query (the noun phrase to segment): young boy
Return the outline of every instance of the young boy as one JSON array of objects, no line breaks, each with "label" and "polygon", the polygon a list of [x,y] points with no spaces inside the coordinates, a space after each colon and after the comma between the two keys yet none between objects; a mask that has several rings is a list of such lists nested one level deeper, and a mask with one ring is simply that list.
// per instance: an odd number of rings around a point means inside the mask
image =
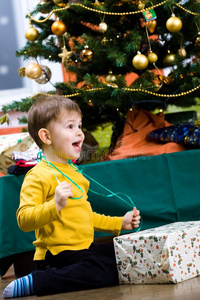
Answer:
[{"label": "young boy", "polygon": [[36,249],[34,259],[37,269],[30,274],[12,282],[6,287],[3,293],[3,298],[10,298],[31,295],[39,296],[108,286],[118,284],[118,276],[115,259],[113,243],[103,244],[94,244],[94,230],[113,232],[116,236],[123,230],[128,230],[139,227],[140,220],[139,211],[135,208],[121,217],[112,217],[98,214],[92,211],[91,205],[87,200],[87,194],[89,187],[88,181],[69,160],[79,158],[84,138],[82,127],[82,115],[79,107],[75,102],[61,96],[40,96],[33,104],[28,113],[28,129],[31,136],[42,150],[44,156],[40,162],[26,174],[20,193],[20,205],[17,212],[17,220],[20,228],[24,231],[35,231],[36,239],[33,243]]}]

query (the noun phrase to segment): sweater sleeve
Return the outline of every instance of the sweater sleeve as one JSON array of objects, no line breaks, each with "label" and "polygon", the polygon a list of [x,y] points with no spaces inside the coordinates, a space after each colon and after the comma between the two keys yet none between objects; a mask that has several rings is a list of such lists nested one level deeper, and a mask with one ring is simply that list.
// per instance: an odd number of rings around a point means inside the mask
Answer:
[{"label": "sweater sleeve", "polygon": [[46,225],[56,220],[59,220],[60,216],[55,204],[54,198],[50,199],[45,202],[48,188],[48,183],[43,183],[38,180],[36,174],[30,174],[26,176],[21,189],[20,196],[20,205],[17,211],[17,221],[19,226],[22,230],[27,232],[29,231],[33,231]]},{"label": "sweater sleeve", "polygon": [[94,222],[94,230],[97,231],[107,232],[111,232],[115,235],[119,235],[121,230],[122,225],[123,217],[116,217],[106,216],[103,214],[98,214],[94,212],[93,214]]}]

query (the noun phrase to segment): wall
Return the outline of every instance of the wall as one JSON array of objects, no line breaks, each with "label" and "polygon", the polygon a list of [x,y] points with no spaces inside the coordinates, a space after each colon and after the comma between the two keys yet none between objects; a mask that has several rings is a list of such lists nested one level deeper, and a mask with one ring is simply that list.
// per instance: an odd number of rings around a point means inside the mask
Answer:
[{"label": "wall", "polygon": [[[26,67],[30,62],[30,60],[23,61],[15,56],[16,51],[24,46],[26,42],[25,34],[27,29],[29,28],[29,22],[26,16],[28,12],[32,11],[39,2],[39,0],[9,0],[5,1],[1,1],[0,19],[0,39],[1,43],[0,52],[0,118],[3,114],[1,111],[2,106],[15,101],[19,101],[23,98],[33,95],[41,90],[43,92],[53,90],[52,84],[50,83],[40,85],[33,80],[26,77],[22,78],[18,75],[18,69],[21,67]],[[44,65],[48,65],[52,72],[51,82],[54,83],[59,81],[63,81],[63,74],[61,65],[40,59],[40,64]],[[23,113],[10,112],[9,114],[11,119],[11,126],[21,126],[18,122],[18,118],[24,115]],[[6,123],[0,126],[0,129],[8,126]]]}]

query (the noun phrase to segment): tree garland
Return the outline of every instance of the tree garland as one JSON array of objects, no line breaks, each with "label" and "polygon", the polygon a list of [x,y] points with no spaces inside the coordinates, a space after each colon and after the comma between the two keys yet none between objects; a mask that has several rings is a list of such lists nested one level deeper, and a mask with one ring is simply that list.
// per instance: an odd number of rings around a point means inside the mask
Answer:
[{"label": "tree garland", "polygon": [[[155,96],[159,97],[168,98],[172,98],[184,96],[190,94],[195,91],[199,89],[200,89],[200,85],[198,85],[198,86],[192,89],[185,92],[184,92],[177,94],[161,94],[149,91],[145,89],[137,88],[132,89],[130,88],[122,88],[122,90],[133,92],[141,92]],[[43,93],[44,92],[39,92],[29,98],[31,99],[39,95],[51,96],[51,94]],[[69,98],[78,96],[82,93],[78,92],[77,93],[66,95],[62,95],[65,97]],[[103,88],[95,88],[89,89],[86,91],[84,92],[97,91],[104,90],[105,88],[101,87]],[[109,87],[116,88],[118,87],[112,86]]]},{"label": "tree garland", "polygon": [[[56,9],[52,10],[50,14],[44,19],[43,20],[39,20],[35,19],[29,12],[28,17],[30,18],[34,21],[38,23],[43,23],[47,21],[53,14],[54,13],[61,11],[67,10],[72,6],[79,6],[87,10],[92,11],[96,13],[107,15],[117,15],[121,16],[126,15],[131,15],[141,13],[155,8],[164,5],[167,1],[165,0],[158,4],[153,5],[147,8],[145,8],[141,10],[129,12],[124,12],[120,13],[110,12],[105,11],[92,8],[91,8],[79,3],[73,3],[69,5],[67,3],[66,7]],[[200,13],[197,13],[189,11],[179,4],[175,3],[174,5],[178,7],[188,13],[193,15],[200,16]]]}]

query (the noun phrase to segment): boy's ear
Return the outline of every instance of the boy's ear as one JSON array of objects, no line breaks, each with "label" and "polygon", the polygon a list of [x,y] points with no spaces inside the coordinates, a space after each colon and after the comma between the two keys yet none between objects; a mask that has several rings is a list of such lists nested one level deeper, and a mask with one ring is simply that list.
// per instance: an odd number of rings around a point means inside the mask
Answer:
[{"label": "boy's ear", "polygon": [[38,135],[41,140],[44,144],[49,145],[51,144],[51,139],[50,134],[48,130],[44,128],[41,128],[38,133]]}]

